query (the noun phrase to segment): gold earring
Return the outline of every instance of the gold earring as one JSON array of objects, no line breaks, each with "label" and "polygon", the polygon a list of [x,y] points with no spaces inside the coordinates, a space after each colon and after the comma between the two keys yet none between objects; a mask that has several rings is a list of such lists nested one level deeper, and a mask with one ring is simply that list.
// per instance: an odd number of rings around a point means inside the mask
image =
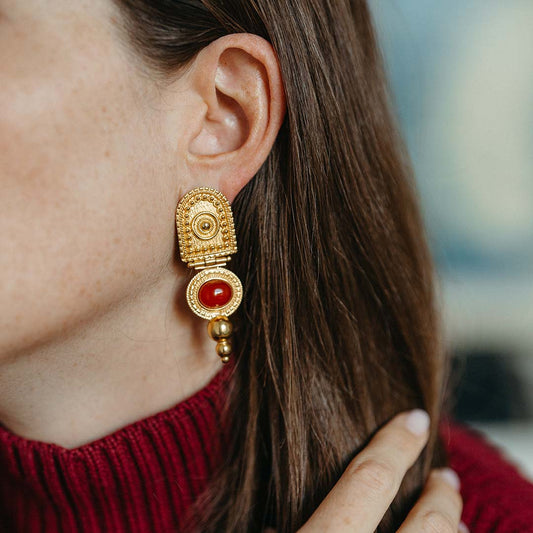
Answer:
[{"label": "gold earring", "polygon": [[207,327],[210,337],[217,341],[216,350],[223,363],[227,363],[232,352],[231,338],[233,327],[228,317],[237,309],[242,299],[242,285],[240,279],[231,271],[223,267],[231,259],[230,255],[237,252],[237,246],[232,212],[228,199],[220,192],[210,187],[198,187],[188,192],[179,202],[176,209],[176,224],[181,258],[189,268],[194,268],[200,271],[189,282],[186,292],[188,305],[195,314],[209,321]]}]

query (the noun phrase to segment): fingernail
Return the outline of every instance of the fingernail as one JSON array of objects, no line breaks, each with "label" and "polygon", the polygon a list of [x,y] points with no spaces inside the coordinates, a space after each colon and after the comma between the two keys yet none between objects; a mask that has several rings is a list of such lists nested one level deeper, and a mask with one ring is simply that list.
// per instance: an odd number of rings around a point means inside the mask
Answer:
[{"label": "fingernail", "polygon": [[461,521],[458,528],[459,533],[469,533],[469,530],[465,523]]},{"label": "fingernail", "polygon": [[421,409],[414,409],[408,413],[405,421],[405,425],[407,429],[415,435],[420,436],[426,433],[428,429],[430,424],[430,420],[429,416],[427,412]]},{"label": "fingernail", "polygon": [[449,468],[443,468],[438,472],[441,477],[456,490],[459,490],[460,486],[460,480],[456,472]]}]

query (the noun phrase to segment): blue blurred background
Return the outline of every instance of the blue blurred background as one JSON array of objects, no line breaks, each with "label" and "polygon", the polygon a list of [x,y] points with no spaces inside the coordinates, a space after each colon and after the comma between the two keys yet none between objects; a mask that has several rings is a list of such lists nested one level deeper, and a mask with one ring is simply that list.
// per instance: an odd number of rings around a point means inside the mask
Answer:
[{"label": "blue blurred background", "polygon": [[533,2],[529,0],[483,0],[432,2],[413,0],[370,0],[387,66],[395,108],[414,166],[430,242],[439,272],[439,299],[444,320],[447,346],[455,359],[450,387],[455,417],[485,432],[527,475],[533,478]]}]

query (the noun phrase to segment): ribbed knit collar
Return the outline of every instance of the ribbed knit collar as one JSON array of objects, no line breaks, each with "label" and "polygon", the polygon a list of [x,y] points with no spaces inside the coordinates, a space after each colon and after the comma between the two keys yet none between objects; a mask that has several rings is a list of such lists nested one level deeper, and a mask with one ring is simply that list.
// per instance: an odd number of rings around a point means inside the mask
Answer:
[{"label": "ribbed knit collar", "polygon": [[[226,397],[227,385],[234,367],[233,359],[211,379],[206,386],[173,407],[128,425],[104,437],[71,450],[57,445],[23,438],[13,434],[0,424],[0,533],[164,533],[181,532],[185,512],[210,478],[214,468],[221,460],[228,428],[220,427],[220,416]],[[443,440],[452,466],[460,476],[464,503],[463,518],[472,531],[477,533],[531,531],[533,520],[533,485],[527,481],[493,448],[482,439],[480,434],[447,423],[442,426]]]},{"label": "ribbed knit collar", "polygon": [[220,458],[222,433],[219,418],[233,362],[222,367],[206,386],[175,406],[130,424],[102,438],[73,449],[68,449],[58,445],[24,438],[12,433],[0,424],[0,532],[87,533],[106,532],[163,533],[180,531],[184,512],[205,485]]}]

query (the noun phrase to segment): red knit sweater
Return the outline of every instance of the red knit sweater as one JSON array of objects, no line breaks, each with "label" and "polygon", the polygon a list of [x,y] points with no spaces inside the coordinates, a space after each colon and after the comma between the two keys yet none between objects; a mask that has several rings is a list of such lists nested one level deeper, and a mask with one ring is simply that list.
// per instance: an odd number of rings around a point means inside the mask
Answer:
[{"label": "red knit sweater", "polygon": [[[203,388],[175,406],[131,424],[95,441],[70,450],[54,444],[26,439],[12,433],[0,424],[0,531],[8,533],[28,532],[57,533],[97,532],[124,533],[167,533],[179,531],[184,512],[208,480],[214,466],[221,458],[219,412],[224,400],[224,387],[233,365],[228,364]],[[464,506],[463,519],[473,532],[533,532],[533,487],[479,435],[465,428],[444,426],[443,434],[453,467],[461,477]]]}]

